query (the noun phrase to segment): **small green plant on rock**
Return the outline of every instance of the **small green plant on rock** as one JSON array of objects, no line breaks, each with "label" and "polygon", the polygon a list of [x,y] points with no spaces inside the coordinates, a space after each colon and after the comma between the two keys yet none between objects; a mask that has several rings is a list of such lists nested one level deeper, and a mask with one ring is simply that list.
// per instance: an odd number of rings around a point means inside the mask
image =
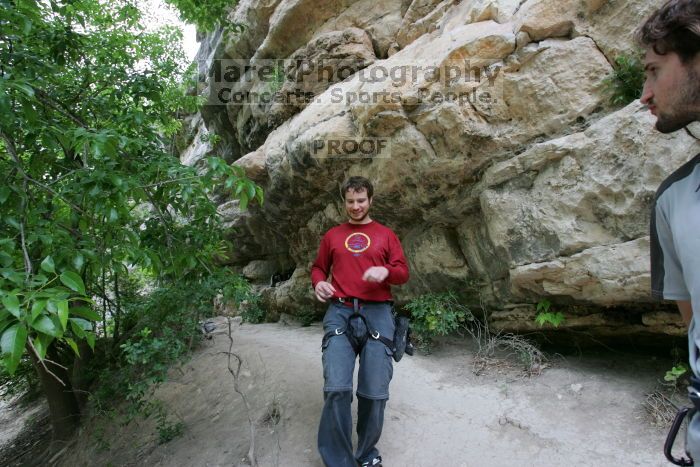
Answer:
[{"label": "small green plant on rock", "polygon": [[275,67],[268,83],[268,90],[273,94],[279,91],[282,87],[286,79],[283,67],[281,63],[277,63]]},{"label": "small green plant on rock", "polygon": [[210,133],[205,133],[201,135],[200,134],[199,140],[200,142],[205,143],[209,143],[213,146],[215,146],[221,141],[221,137],[217,134],[213,132],[208,132]]},{"label": "small green plant on rock", "polygon": [[688,368],[685,364],[681,363],[674,366],[668,371],[666,373],[664,377],[664,381],[673,386],[679,386],[685,379],[688,373]]},{"label": "small green plant on rock", "polygon": [[164,413],[157,416],[157,424],[156,428],[159,436],[159,444],[164,444],[182,435],[184,431],[184,425],[182,421],[173,422],[167,419],[167,412],[162,412]]},{"label": "small green plant on rock", "polygon": [[546,324],[552,325],[555,328],[560,326],[565,320],[564,315],[560,312],[550,311],[551,303],[548,299],[543,299],[538,302],[537,307],[537,314],[534,321],[542,327]]},{"label": "small green plant on rock", "polygon": [[611,103],[614,105],[626,105],[635,100],[641,97],[644,81],[644,69],[640,57],[633,55],[621,55],[616,58],[612,73],[606,77],[603,83],[611,97]]}]

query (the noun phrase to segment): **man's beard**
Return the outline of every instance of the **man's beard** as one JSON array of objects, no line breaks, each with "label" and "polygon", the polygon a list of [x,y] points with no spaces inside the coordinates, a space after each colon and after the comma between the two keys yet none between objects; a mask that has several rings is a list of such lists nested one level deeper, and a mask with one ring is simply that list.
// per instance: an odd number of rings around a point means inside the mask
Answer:
[{"label": "man's beard", "polygon": [[359,218],[354,217],[351,213],[350,218],[355,222],[360,222],[364,221],[367,217],[369,213],[369,210],[368,210],[364,212],[364,214]]},{"label": "man's beard", "polygon": [[691,67],[688,71],[685,83],[677,98],[673,104],[676,108],[670,113],[659,113],[655,127],[660,133],[672,133],[685,127],[689,124],[700,119],[700,77]]}]

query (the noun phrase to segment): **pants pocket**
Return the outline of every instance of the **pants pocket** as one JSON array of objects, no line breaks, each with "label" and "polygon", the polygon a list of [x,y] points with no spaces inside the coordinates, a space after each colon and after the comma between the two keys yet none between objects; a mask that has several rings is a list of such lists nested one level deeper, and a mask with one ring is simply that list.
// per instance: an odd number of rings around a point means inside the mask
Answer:
[{"label": "pants pocket", "polygon": [[393,350],[386,346],[384,346],[385,352],[387,356],[385,363],[387,370],[386,369],[388,376],[387,389],[388,391],[388,385],[391,380],[392,380],[393,376]]},{"label": "pants pocket", "polygon": [[389,384],[393,376],[393,364],[392,351],[382,343],[371,339],[366,344],[362,352],[358,377],[358,395],[371,399],[388,399],[389,395]]},{"label": "pants pocket", "polygon": [[346,336],[342,335],[333,335],[327,339],[322,351],[322,360],[324,379],[324,391],[352,391],[352,383],[355,355]]}]

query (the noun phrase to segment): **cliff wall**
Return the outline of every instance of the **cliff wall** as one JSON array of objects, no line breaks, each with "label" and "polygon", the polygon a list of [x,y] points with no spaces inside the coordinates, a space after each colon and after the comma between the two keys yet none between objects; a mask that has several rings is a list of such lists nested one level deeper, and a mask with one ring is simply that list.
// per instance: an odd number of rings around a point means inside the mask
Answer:
[{"label": "cliff wall", "polygon": [[[263,287],[262,292],[271,311],[294,313],[323,312],[310,290],[309,269],[324,231],[345,219],[338,186],[350,175],[365,175],[376,185],[372,217],[396,230],[403,243],[412,272],[411,282],[395,291],[400,303],[428,291],[453,290],[489,309],[494,327],[511,330],[532,329],[536,303],[545,298],[567,316],[564,326],[601,335],[684,334],[682,323],[670,307],[652,303],[649,292],[648,228],[650,203],[661,180],[700,149],[698,142],[683,132],[664,136],[653,129],[654,118],[636,101],[623,108],[611,106],[604,81],[618,55],[634,53],[633,30],[662,2],[643,0],[364,0],[241,0],[226,22],[246,24],[244,31],[221,30],[203,39],[199,55],[200,89],[209,104],[191,123],[192,142],[181,158],[190,165],[213,152],[240,166],[265,189],[265,205],[241,212],[235,200],[221,204],[235,246],[228,261]],[[269,287],[271,276],[287,272],[292,276]],[[206,135],[213,132],[221,138],[214,144]]]}]

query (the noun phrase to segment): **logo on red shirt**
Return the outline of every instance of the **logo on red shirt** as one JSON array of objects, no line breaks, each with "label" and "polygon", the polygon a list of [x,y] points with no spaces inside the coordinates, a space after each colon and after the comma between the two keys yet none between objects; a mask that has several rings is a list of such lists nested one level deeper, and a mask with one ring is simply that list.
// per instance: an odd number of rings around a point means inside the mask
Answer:
[{"label": "logo on red shirt", "polygon": [[360,232],[356,232],[358,233],[353,233],[348,236],[345,241],[345,246],[347,250],[355,254],[361,253],[368,249],[371,244],[370,236]]}]

